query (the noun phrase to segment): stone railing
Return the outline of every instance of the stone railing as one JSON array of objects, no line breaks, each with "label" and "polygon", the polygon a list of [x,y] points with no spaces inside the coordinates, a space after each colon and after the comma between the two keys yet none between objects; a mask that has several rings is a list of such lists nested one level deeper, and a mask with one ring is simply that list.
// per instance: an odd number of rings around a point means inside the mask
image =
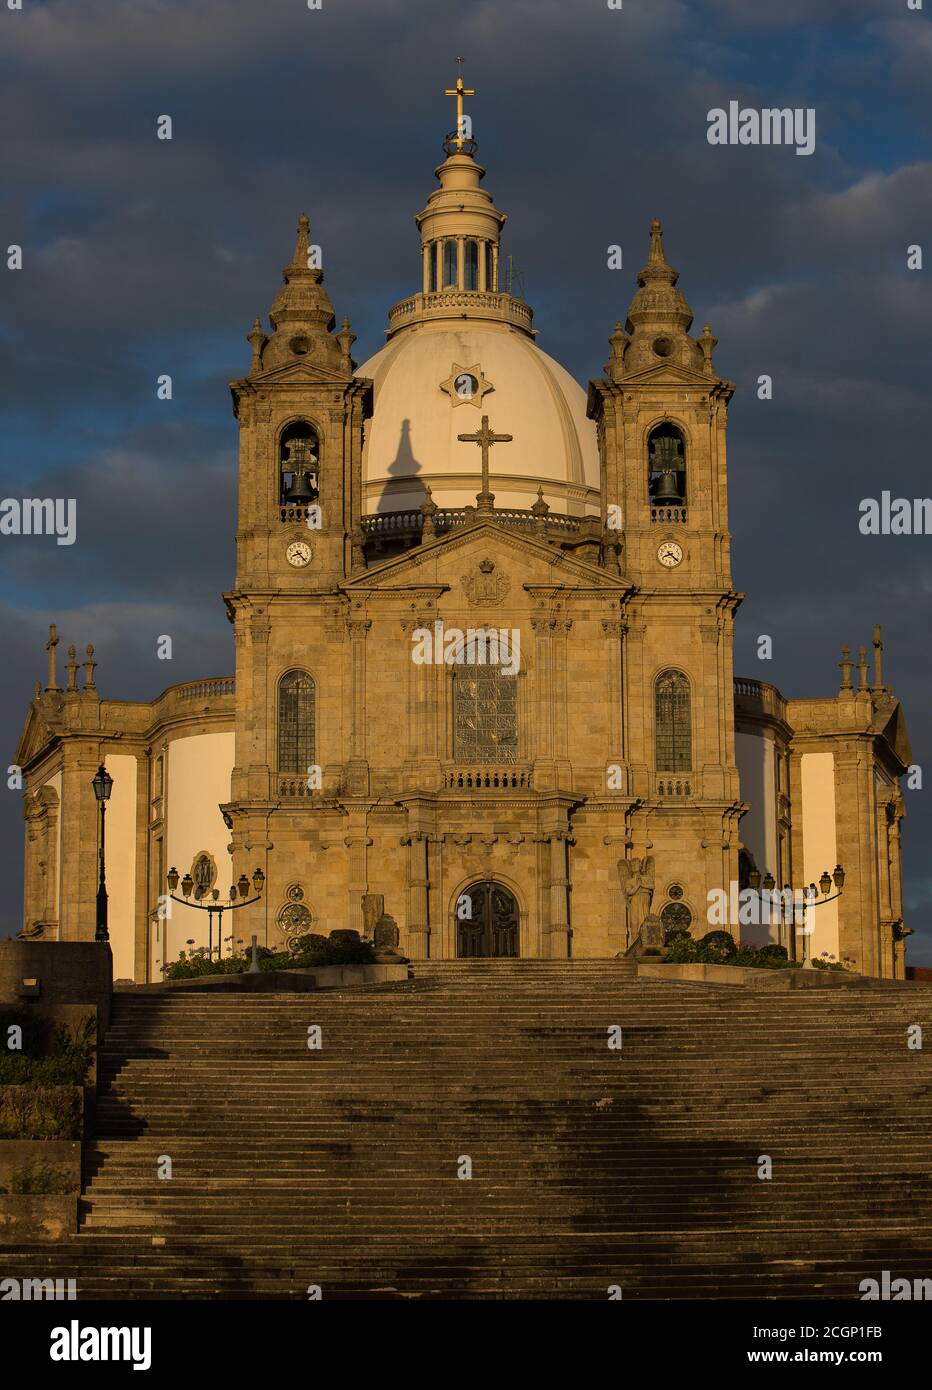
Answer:
[{"label": "stone railing", "polygon": [[786,722],[786,701],[775,686],[753,679],[735,677],[733,683],[733,687],[736,704],[750,713],[760,716],[765,716]]},{"label": "stone railing", "polygon": [[[393,511],[365,515],[361,519],[361,525],[366,539],[409,539],[421,536],[424,518],[420,510]],[[439,508],[433,518],[435,534],[442,534],[462,526],[477,516],[476,507],[456,508]],[[492,518],[496,524],[517,528],[535,529],[538,519],[531,509],[503,508],[494,508]],[[567,534],[579,532],[583,526],[591,523],[595,530],[600,530],[598,518],[575,517],[551,512],[545,516],[545,529],[559,531]]]},{"label": "stone railing", "polygon": [[461,317],[464,310],[509,322],[527,331],[531,329],[533,312],[528,304],[505,293],[493,291],[463,291],[456,288],[424,294],[419,293],[395,304],[389,312],[389,333],[410,322],[423,318]]},{"label": "stone railing", "polygon": [[449,790],[530,790],[532,786],[532,774],[530,769],[512,766],[500,767],[479,767],[463,767],[445,770],[443,774],[443,788]]},{"label": "stone railing", "polygon": [[294,774],[278,774],[276,779],[277,793],[280,798],[318,800],[333,796],[341,791],[342,787],[335,785],[329,786],[327,790],[321,788],[309,789],[307,777]]},{"label": "stone railing", "polygon": [[665,798],[684,798],[692,796],[691,780],[680,777],[659,777],[657,785],[658,796]]},{"label": "stone railing", "polygon": [[179,700],[211,698],[235,694],[235,680],[233,676],[224,678],[215,678],[188,683],[175,687]]},{"label": "stone railing", "polygon": [[673,506],[651,507],[651,522],[663,524],[687,524],[687,510],[685,506]]},{"label": "stone railing", "polygon": [[282,523],[305,522],[307,521],[310,509],[310,505],[297,505],[288,504],[280,506],[280,520]]}]

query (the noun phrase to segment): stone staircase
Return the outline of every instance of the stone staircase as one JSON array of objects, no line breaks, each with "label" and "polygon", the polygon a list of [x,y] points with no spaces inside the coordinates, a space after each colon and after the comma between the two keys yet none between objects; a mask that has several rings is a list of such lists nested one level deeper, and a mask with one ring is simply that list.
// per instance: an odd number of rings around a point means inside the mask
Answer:
[{"label": "stone staircase", "polygon": [[[858,1297],[858,1282],[889,1268],[894,1277],[932,1277],[932,1160],[929,1052],[907,1049],[907,1025],[922,1023],[932,1044],[932,988],[918,986],[775,992],[635,978],[631,961],[501,961],[418,963],[410,982],[308,995],[169,993],[120,993],[100,1056],[97,1137],[86,1149],[80,1234],[59,1246],[5,1253],[3,1274],[77,1275],[79,1297],[307,1298],[313,1284],[328,1298],[606,1298],[613,1285],[627,1298]],[[773,1160],[772,1180],[757,1177],[762,1154]],[[622,1028],[622,1050],[608,1048],[609,1028]],[[311,1026],[322,1031],[321,1049],[307,1048]],[[168,1156],[173,1176],[158,1178]]]}]

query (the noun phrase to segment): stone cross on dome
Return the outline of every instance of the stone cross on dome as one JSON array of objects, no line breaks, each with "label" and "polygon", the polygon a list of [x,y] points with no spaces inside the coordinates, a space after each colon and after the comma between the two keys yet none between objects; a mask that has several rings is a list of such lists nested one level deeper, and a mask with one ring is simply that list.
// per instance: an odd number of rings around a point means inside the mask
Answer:
[{"label": "stone cross on dome", "polygon": [[494,496],[489,489],[489,467],[488,458],[489,448],[494,444],[500,442],[513,442],[513,436],[509,434],[497,434],[489,428],[488,416],[483,414],[480,429],[473,433],[463,433],[456,436],[460,442],[473,442],[479,445],[481,449],[482,488],[477,497],[477,512],[488,513],[493,510]]}]

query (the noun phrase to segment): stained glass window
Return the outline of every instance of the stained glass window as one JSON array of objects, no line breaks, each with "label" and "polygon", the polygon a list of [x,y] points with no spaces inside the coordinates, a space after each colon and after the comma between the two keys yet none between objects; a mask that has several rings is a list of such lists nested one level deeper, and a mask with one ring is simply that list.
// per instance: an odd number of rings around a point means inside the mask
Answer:
[{"label": "stained glass window", "polygon": [[517,700],[517,677],[502,673],[500,666],[466,662],[454,671],[454,756],[457,761],[483,764],[516,762],[518,751]]},{"label": "stained glass window", "polygon": [[315,686],[311,675],[301,671],[291,671],[282,678],[279,688],[278,731],[278,768],[280,772],[305,773],[315,760]]},{"label": "stained glass window", "polygon": [[688,931],[692,922],[692,915],[689,909],[683,902],[673,902],[665,905],[660,914],[661,921],[668,931]]},{"label": "stained glass window", "polygon": [[692,763],[691,750],[691,722],[689,681],[683,673],[675,671],[665,671],[656,680],[656,767],[658,771],[673,772],[690,771]]}]

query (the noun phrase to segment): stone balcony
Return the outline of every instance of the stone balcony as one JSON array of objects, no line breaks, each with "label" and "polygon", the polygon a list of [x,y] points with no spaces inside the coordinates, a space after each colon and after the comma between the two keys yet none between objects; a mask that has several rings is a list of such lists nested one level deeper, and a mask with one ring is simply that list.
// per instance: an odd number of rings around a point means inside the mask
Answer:
[{"label": "stone balcony", "polygon": [[[518,529],[558,544],[562,541],[599,543],[602,533],[601,520],[594,516],[574,516],[551,512],[542,518],[535,515],[531,509],[494,508],[489,518],[497,525]],[[424,515],[418,508],[364,515],[361,520],[367,553],[373,556],[404,550],[421,543],[424,529]],[[434,535],[441,537],[476,520],[479,513],[474,505],[456,508],[439,508],[433,516]]]},{"label": "stone balcony", "polygon": [[455,288],[437,292],[416,294],[396,303],[389,312],[388,337],[412,323],[433,320],[451,319],[461,323],[464,317],[489,319],[514,326],[532,335],[533,311],[527,303],[506,293],[493,291],[466,291]]}]

